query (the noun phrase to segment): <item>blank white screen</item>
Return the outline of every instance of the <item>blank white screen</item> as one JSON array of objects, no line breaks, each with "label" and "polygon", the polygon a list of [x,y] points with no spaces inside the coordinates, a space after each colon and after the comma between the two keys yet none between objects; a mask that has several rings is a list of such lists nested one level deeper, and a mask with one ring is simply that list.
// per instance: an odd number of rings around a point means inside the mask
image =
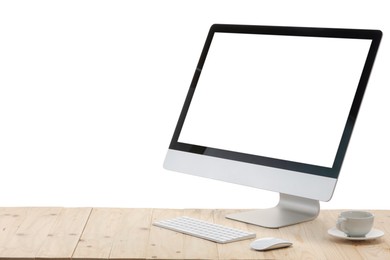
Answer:
[{"label": "blank white screen", "polygon": [[372,40],[308,37],[215,33],[178,141],[186,143],[256,155],[328,167],[332,167],[336,153],[370,45]]}]

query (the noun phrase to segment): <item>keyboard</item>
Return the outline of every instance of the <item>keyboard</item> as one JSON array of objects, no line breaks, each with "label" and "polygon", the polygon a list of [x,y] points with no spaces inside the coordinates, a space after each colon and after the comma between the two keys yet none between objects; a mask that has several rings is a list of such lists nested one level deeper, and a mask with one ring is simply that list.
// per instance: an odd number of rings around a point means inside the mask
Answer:
[{"label": "keyboard", "polygon": [[189,235],[208,240],[219,243],[226,243],[238,241],[257,237],[255,233],[250,232],[216,224],[192,218],[185,216],[175,218],[154,222],[152,225]]}]

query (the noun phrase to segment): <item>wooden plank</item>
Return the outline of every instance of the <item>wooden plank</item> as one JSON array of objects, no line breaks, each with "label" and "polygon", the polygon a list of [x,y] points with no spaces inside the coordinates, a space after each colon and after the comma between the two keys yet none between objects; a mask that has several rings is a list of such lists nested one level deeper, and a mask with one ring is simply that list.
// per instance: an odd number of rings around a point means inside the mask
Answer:
[{"label": "wooden plank", "polygon": [[11,240],[14,236],[18,229],[21,224],[26,217],[27,216],[28,208],[0,208],[0,258],[6,258],[9,256],[6,247],[7,242]]},{"label": "wooden plank", "polygon": [[113,244],[114,238],[120,227],[120,221],[122,217],[123,213],[123,209],[95,208],[94,208],[91,213],[86,226],[73,255],[73,259],[108,259],[110,255],[111,249]]},{"label": "wooden plank", "polygon": [[43,243],[39,251],[36,256],[36,258],[61,258],[70,259],[78,243],[86,224],[91,212],[92,208],[63,208],[59,214],[52,228]]},{"label": "wooden plank", "polygon": [[[294,259],[327,259],[326,255],[323,250],[317,250],[325,245],[323,240],[325,236],[327,236],[326,232],[323,227],[321,221],[318,217],[317,219],[299,224],[280,228],[280,237],[291,241],[293,244],[288,253],[291,254]],[[275,254],[278,257],[279,252],[276,249]]]},{"label": "wooden plank", "polygon": [[[13,223],[7,222],[10,224],[9,228],[14,232],[7,232],[6,237],[7,240],[2,242],[0,254],[3,257],[15,259],[34,259],[41,246],[47,237],[61,209],[62,208],[28,208],[20,219]],[[21,215],[18,214],[19,209],[14,209],[15,211],[12,216],[16,218]],[[23,209],[20,211],[24,212]]]},{"label": "wooden plank", "polygon": [[[158,227],[152,225],[150,229],[150,236],[149,243],[147,249],[147,259],[184,259],[183,253],[184,245],[184,235],[165,229]],[[183,215],[183,210],[173,209],[156,209],[153,211],[152,222],[177,217]]]},{"label": "wooden plank", "polygon": [[[352,241],[335,238],[327,234],[327,230],[334,227],[340,210],[328,210],[322,211],[319,217],[313,221],[278,229],[268,229],[226,219],[225,215],[238,210],[149,209],[106,209],[36,208],[0,208],[0,258],[17,260],[42,259],[189,259],[298,259],[306,258],[313,259],[390,259],[390,211],[372,211],[376,216],[374,227],[385,232],[384,238],[368,241]],[[290,240],[294,243],[292,247],[264,252],[253,251],[249,248],[249,244],[254,239],[226,244],[218,244],[150,225],[153,221],[185,215],[216,223],[256,232],[257,238],[271,236],[284,238]],[[70,253],[75,246],[73,257]],[[80,242],[76,242],[81,235]]]},{"label": "wooden plank", "polygon": [[112,249],[109,258],[112,259],[142,259],[146,258],[147,247],[149,242],[149,235],[153,209],[123,209],[122,211],[123,215],[119,227],[118,231],[113,242]]}]

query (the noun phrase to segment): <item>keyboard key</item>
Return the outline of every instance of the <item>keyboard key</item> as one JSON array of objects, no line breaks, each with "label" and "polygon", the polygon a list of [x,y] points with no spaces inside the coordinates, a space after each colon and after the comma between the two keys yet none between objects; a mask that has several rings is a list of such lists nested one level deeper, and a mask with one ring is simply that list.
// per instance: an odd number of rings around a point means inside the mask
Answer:
[{"label": "keyboard key", "polygon": [[255,233],[250,232],[216,224],[192,218],[184,216],[172,219],[159,221],[153,223],[153,225],[189,235],[219,243],[226,243],[248,239],[256,237]]}]

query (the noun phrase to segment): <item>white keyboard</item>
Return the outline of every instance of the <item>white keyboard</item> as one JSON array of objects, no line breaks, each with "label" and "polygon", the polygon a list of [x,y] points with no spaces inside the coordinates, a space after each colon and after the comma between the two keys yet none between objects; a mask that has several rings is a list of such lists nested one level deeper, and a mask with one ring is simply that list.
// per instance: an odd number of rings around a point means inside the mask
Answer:
[{"label": "white keyboard", "polygon": [[256,234],[251,232],[236,229],[220,225],[215,224],[200,220],[184,216],[172,219],[159,221],[153,223],[153,225],[193,236],[204,239],[219,243],[226,243],[248,239],[256,237]]}]

